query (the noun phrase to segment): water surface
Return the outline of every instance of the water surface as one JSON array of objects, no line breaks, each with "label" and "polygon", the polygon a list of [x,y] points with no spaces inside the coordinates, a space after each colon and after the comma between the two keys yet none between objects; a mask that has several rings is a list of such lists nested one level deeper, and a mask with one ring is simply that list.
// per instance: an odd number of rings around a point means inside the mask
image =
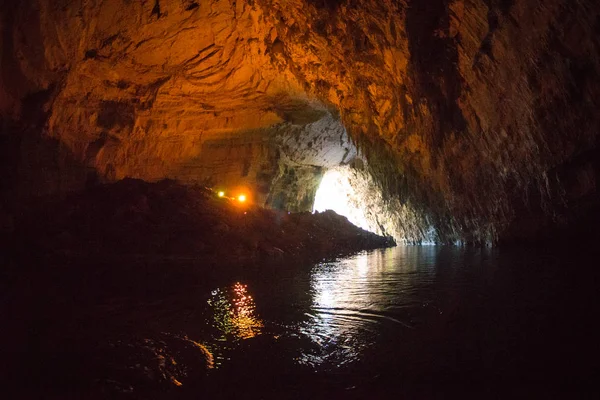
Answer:
[{"label": "water surface", "polygon": [[[401,246],[313,264],[302,263],[222,267],[197,260],[99,259],[52,259],[35,274],[25,274],[3,296],[0,317],[4,322],[0,335],[5,348],[2,377],[19,395],[7,398],[43,398],[53,392],[55,398],[88,398],[90,392],[102,398],[236,398],[430,398],[463,396],[481,398],[566,397],[597,392],[600,329],[596,328],[599,312],[597,248],[570,248],[494,250],[435,246]],[[202,343],[212,353],[214,368],[206,375]]]},{"label": "water surface", "polygon": [[361,398],[400,395],[428,397],[447,392],[480,394],[519,393],[543,394],[557,389],[567,392],[586,392],[594,380],[598,366],[595,321],[598,309],[594,272],[588,259],[549,251],[473,249],[429,246],[383,249],[309,267],[281,265],[248,270],[240,273],[229,283],[214,288],[207,303],[207,325],[212,326],[212,348],[218,360],[212,378],[219,393],[235,395],[237,389],[223,386],[224,382],[235,380],[243,391],[261,396],[266,394],[329,395]]}]

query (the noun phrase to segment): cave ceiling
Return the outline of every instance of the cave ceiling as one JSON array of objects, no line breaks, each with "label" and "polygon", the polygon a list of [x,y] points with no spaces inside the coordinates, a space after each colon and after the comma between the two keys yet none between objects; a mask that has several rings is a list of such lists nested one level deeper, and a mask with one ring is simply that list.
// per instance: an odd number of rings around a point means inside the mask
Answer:
[{"label": "cave ceiling", "polygon": [[[248,184],[256,184],[256,176],[279,176],[281,167],[272,161],[281,158],[282,129],[295,134],[311,131],[310,124],[322,124],[322,133],[346,128],[359,150],[367,157],[370,171],[387,196],[425,205],[434,220],[451,213],[454,222],[439,223],[438,229],[478,231],[500,226],[514,220],[517,196],[534,191],[542,203],[557,190],[551,186],[565,164],[582,164],[580,169],[591,168],[580,156],[596,149],[598,129],[599,13],[595,1],[455,0],[119,0],[75,1],[38,0],[16,4],[3,1],[0,94],[2,118],[39,128],[80,164],[94,169],[103,181],[131,176],[151,180],[167,177],[191,181],[206,168],[218,176],[232,175],[231,167],[206,166],[211,150],[219,147],[227,160],[251,159],[251,175],[244,166]],[[305,166],[327,167],[333,162],[320,155],[321,163],[308,162]],[[595,188],[574,178],[583,196]],[[303,158],[297,154],[288,154],[287,159]],[[356,151],[346,143],[345,152]],[[332,150],[325,144],[322,153]]]}]

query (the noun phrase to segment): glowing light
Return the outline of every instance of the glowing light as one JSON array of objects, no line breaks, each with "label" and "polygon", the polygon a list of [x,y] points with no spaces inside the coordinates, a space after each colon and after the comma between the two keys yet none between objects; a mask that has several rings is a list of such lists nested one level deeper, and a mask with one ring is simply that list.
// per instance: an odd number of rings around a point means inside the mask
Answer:
[{"label": "glowing light", "polygon": [[238,196],[238,201],[241,202],[245,202],[247,199],[246,195],[242,194]]},{"label": "glowing light", "polygon": [[316,193],[313,211],[322,212],[328,210],[333,210],[338,214],[346,217],[350,222],[359,227],[371,231],[376,231],[376,227],[370,226],[362,208],[362,202],[349,180],[349,171],[339,168],[337,169],[332,169],[326,172]]},{"label": "glowing light", "polygon": [[223,197],[225,196],[225,192],[223,191],[219,191],[218,193],[218,197]]}]

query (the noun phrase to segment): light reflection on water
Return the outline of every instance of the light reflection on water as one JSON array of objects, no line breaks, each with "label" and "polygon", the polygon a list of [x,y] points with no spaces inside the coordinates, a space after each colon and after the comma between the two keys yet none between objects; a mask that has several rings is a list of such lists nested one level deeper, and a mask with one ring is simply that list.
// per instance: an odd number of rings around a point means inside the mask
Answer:
[{"label": "light reflection on water", "polygon": [[[316,265],[309,271],[293,270],[291,275],[266,278],[260,275],[252,285],[266,304],[258,304],[262,317],[258,317],[254,298],[249,294],[248,284],[239,282],[213,290],[208,301],[210,305],[214,340],[223,343],[217,353],[231,348],[231,344],[265,333],[274,336],[300,339],[295,358],[296,363],[316,369],[323,370],[349,365],[361,359],[378,340],[382,331],[412,330],[417,322],[413,310],[438,309],[435,300],[421,290],[435,280],[436,248],[399,247],[394,249],[385,249],[362,253],[355,256]],[[218,361],[223,357],[216,353]]]},{"label": "light reflection on water", "polygon": [[564,274],[563,261],[544,254],[446,247],[401,247],[379,250],[317,265],[277,265],[245,270],[239,284],[222,286],[214,291],[210,300],[211,319],[222,341],[214,343],[217,376],[227,383],[232,379],[245,382],[244,388],[252,387],[262,395],[272,384],[294,392],[310,381],[316,389],[308,394],[321,393],[322,387],[334,390],[356,390],[354,398],[377,398],[405,382],[457,382],[457,387],[468,386],[472,380],[485,387],[499,377],[518,380],[534,371],[538,371],[533,381],[540,382],[556,369],[550,361],[556,354],[548,349],[556,349],[571,332],[571,325],[554,323],[572,311],[572,296],[578,297],[581,280],[575,280],[561,296]]},{"label": "light reflection on water", "polygon": [[[310,284],[313,303],[306,315],[308,319],[299,326],[299,334],[310,339],[314,345],[304,350],[297,361],[302,364],[323,369],[339,367],[359,360],[365,350],[375,343],[381,330],[388,325],[394,325],[393,329],[413,329],[411,318],[403,309],[419,301],[411,297],[415,284],[414,263],[403,262],[411,248],[404,248],[399,251],[390,249],[360,254],[356,256],[331,263],[323,263],[314,268]],[[420,270],[419,277],[428,276],[427,267],[435,262],[435,252],[425,252],[421,265],[426,271]]]},{"label": "light reflection on water", "polygon": [[211,292],[211,297],[208,301],[213,313],[213,326],[221,336],[216,339],[221,341],[232,340],[247,339],[252,338],[261,333],[263,327],[263,323],[255,314],[256,305],[253,298],[248,292],[248,285],[237,282],[228,288],[220,288],[216,289]]}]

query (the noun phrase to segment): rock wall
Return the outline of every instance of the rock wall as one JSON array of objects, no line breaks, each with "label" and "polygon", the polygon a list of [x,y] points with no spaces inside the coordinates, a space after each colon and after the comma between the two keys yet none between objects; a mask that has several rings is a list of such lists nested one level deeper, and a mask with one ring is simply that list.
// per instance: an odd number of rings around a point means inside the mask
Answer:
[{"label": "rock wall", "polygon": [[[284,8],[278,1],[268,2],[278,23],[278,33],[284,48],[282,62],[291,66],[299,80],[307,82],[313,91],[336,105],[369,159],[372,170],[386,193],[400,195],[401,202],[426,210],[434,221],[440,240],[495,241],[532,213],[536,214],[530,230],[538,232],[553,221],[572,218],[567,210],[576,204],[564,205],[564,175],[583,176],[576,186],[588,188],[585,197],[597,197],[595,185],[584,182],[597,182],[598,170],[586,162],[596,154],[600,115],[596,111],[599,86],[595,81],[599,74],[599,6],[593,1],[412,1],[407,2],[314,1],[305,13],[287,3]],[[578,172],[572,161],[584,167]],[[373,138],[383,139],[383,145]]]},{"label": "rock wall", "polygon": [[368,167],[360,156],[350,164],[329,169],[324,175],[321,185],[315,196],[314,209],[317,213],[331,209],[344,216],[353,224],[366,230],[382,236],[392,236],[397,243],[410,244],[434,244],[437,239],[436,230],[426,213],[421,212],[396,198],[385,198],[380,186],[368,172]]},{"label": "rock wall", "polygon": [[[280,153],[289,139],[276,139],[281,129],[307,137],[307,126],[337,112],[367,161],[368,170],[390,205],[395,202],[432,222],[438,241],[493,241],[511,238],[524,229],[533,237],[550,225],[570,221],[593,205],[598,197],[597,137],[599,128],[600,8],[594,0],[404,0],[162,0],[134,1],[122,0],[68,1],[39,0],[16,4],[4,0],[1,10],[0,97],[4,144],[11,159],[6,162],[5,186],[17,192],[29,180],[33,188],[66,189],[95,180],[113,180],[129,176],[152,180],[171,176],[185,181],[211,178],[262,187],[259,197],[272,206],[304,210],[325,165],[292,166]],[[306,153],[311,140],[291,142],[300,153]],[[222,159],[232,161],[222,172],[213,172]],[[398,213],[399,224],[408,224]]]}]

